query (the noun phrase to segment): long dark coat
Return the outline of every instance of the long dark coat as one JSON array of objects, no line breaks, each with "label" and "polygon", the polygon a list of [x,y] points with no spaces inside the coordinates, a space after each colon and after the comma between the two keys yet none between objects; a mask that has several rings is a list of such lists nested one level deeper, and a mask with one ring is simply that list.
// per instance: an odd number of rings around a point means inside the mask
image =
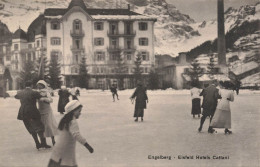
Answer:
[{"label": "long dark coat", "polygon": [[58,91],[59,98],[58,105],[58,112],[63,113],[65,112],[65,109],[64,108],[69,101],[69,96],[71,95],[68,90],[64,89],[66,90],[62,90],[62,89]]},{"label": "long dark coat", "polygon": [[207,88],[203,89],[201,93],[200,92],[200,96],[203,96],[203,100],[202,104],[203,112],[202,114],[206,116],[213,116],[215,112],[219,96],[219,90],[213,85],[208,86]]},{"label": "long dark coat", "polygon": [[44,130],[44,126],[42,122],[41,121],[41,116],[39,111],[36,106],[36,103],[37,99],[41,98],[40,92],[34,91],[30,88],[27,88],[19,92],[15,96],[16,99],[20,99],[21,106],[18,113],[17,119],[19,120],[23,120],[24,124],[26,128],[30,134],[34,133],[43,132]]},{"label": "long dark coat", "polygon": [[131,97],[132,98],[136,98],[135,103],[136,101],[135,106],[135,110],[134,117],[143,117],[143,110],[146,109],[146,100],[148,100],[147,94],[146,92],[146,88],[145,88],[142,86],[138,86],[135,91]]},{"label": "long dark coat", "polygon": [[18,92],[15,96],[16,99],[20,99],[21,106],[19,110],[17,119],[19,120],[30,119],[39,119],[41,118],[39,110],[37,108],[36,103],[37,99],[40,99],[41,97],[40,93],[31,89],[32,88],[27,88],[23,90]]}]

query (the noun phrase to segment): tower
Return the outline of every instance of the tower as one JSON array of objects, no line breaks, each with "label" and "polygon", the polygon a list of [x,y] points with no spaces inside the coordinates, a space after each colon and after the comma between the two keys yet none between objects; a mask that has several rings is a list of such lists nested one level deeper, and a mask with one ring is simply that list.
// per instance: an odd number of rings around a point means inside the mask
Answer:
[{"label": "tower", "polygon": [[217,13],[218,25],[218,46],[217,44],[218,50],[218,63],[220,67],[222,73],[227,73],[226,56],[226,50],[225,37],[225,33],[224,16],[224,0],[218,0],[217,5],[217,9],[218,9]]}]

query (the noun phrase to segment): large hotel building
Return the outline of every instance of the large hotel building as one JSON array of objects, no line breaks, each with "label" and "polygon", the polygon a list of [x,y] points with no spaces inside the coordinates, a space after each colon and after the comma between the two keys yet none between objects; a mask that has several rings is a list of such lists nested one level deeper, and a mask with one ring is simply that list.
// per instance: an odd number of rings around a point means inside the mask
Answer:
[{"label": "large hotel building", "polygon": [[[83,57],[86,57],[86,63],[89,76],[89,88],[102,88],[107,89],[110,84],[118,84],[118,74],[123,78],[123,88],[134,88],[134,77],[135,59],[137,54],[141,55],[142,59],[141,67],[143,78],[147,77],[155,62],[154,49],[154,24],[156,19],[151,17],[139,14],[130,10],[130,6],[125,9],[95,9],[86,7],[83,0],[72,0],[67,8],[48,8],[31,23],[26,33],[20,28],[14,33],[11,45],[9,55],[5,51],[4,66],[11,71],[12,80],[11,89],[19,89],[19,73],[23,68],[24,61],[29,60],[36,60],[41,56],[43,51],[46,55],[49,62],[51,58],[56,58],[59,62],[61,66],[61,73],[63,81],[67,86],[72,85],[77,87],[77,80],[79,73],[79,66]],[[8,50],[8,46],[3,44],[2,49]],[[123,63],[123,68],[118,69]],[[121,59],[119,62],[119,56]]]}]

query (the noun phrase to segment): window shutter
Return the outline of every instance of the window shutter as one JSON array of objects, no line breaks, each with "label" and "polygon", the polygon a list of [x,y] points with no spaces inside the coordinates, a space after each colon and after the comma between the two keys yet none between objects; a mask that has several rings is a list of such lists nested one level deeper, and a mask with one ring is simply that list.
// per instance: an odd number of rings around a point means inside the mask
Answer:
[{"label": "window shutter", "polygon": [[149,56],[149,52],[146,52],[146,59],[148,62],[150,57]]}]

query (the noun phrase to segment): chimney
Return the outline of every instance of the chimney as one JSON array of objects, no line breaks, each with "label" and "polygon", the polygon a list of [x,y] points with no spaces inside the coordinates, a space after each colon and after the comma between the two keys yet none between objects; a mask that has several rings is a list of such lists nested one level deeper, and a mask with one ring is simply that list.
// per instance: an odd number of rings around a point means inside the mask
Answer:
[{"label": "chimney", "polygon": [[221,66],[226,66],[226,50],[225,37],[225,33],[224,16],[224,1],[222,0],[218,0],[217,5],[218,10],[217,14],[218,26],[218,58],[218,64]]},{"label": "chimney", "polygon": [[179,65],[183,65],[187,63],[186,60],[186,52],[180,52],[179,55],[178,59],[178,63]]},{"label": "chimney", "polygon": [[128,6],[128,10],[130,11],[130,4],[126,5]]}]

